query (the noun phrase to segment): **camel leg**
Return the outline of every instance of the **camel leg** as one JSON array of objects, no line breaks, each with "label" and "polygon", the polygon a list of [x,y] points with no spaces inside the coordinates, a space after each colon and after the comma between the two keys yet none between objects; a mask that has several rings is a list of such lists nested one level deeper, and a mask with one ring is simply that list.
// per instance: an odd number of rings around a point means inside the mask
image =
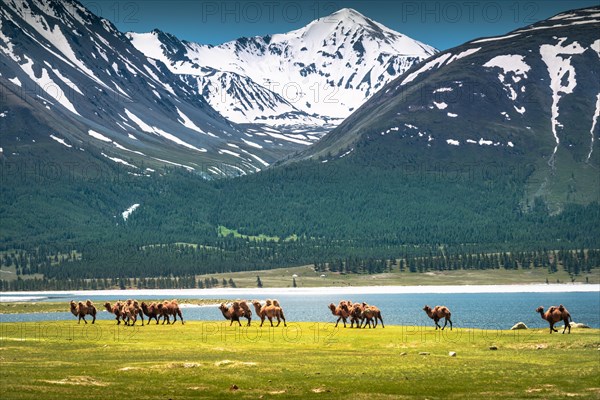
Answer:
[{"label": "camel leg", "polygon": [[286,320],[284,315],[282,311],[281,315],[281,319],[282,318],[284,323],[284,327],[287,327]]},{"label": "camel leg", "polygon": [[93,315],[93,319],[92,324],[94,324],[96,319],[96,315],[94,313]]},{"label": "camel leg", "polygon": [[273,326],[273,324],[272,317],[267,317],[271,325],[272,328]]},{"label": "camel leg", "polygon": [[381,322],[382,328],[384,328],[384,326],[385,328],[384,323],[381,316],[379,316],[379,318]]},{"label": "camel leg", "polygon": [[237,321],[240,327],[243,325],[241,323],[238,317]]},{"label": "camel leg", "polygon": [[336,329],[338,325],[340,320],[343,318],[341,317],[339,317],[336,322],[335,328],[336,326]]},{"label": "camel leg", "polygon": [[564,328],[562,333],[564,334],[566,329],[568,328],[568,334],[570,334],[571,327],[569,322],[568,319],[565,319],[564,322]]},{"label": "camel leg", "polygon": [[451,320],[450,319],[446,319],[448,320],[446,321],[450,323],[450,328],[452,331],[453,325],[453,324]]},{"label": "camel leg", "polygon": [[[181,311],[179,310],[178,309],[178,314],[182,323],[183,326],[184,322]],[[250,318],[248,324],[249,326],[250,324]]]},{"label": "camel leg", "polygon": [[276,316],[278,322],[277,323],[276,327],[278,327],[280,325],[281,321],[279,316]]},{"label": "camel leg", "polygon": [[442,326],[441,330],[445,330],[444,329],[447,325],[448,321],[449,320],[445,319],[445,323],[443,327]]}]

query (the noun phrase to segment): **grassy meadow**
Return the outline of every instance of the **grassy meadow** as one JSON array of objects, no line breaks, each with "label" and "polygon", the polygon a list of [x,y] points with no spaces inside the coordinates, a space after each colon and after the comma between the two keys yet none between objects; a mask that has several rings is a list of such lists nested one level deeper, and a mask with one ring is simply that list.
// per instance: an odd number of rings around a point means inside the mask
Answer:
[{"label": "grassy meadow", "polygon": [[547,329],[520,331],[490,331],[457,328],[452,331],[435,331],[432,327],[397,326],[364,330],[337,328],[331,323],[291,323],[286,327],[229,327],[227,322],[188,322],[184,325],[116,326],[113,321],[99,321],[94,325],[79,325],[72,321],[0,324],[0,399],[191,399],[214,398],[264,399],[288,398],[307,399],[397,399],[520,398],[545,399],[572,397],[584,399],[597,399],[600,395],[600,331],[596,329],[573,329],[571,335],[549,334]]},{"label": "grassy meadow", "polygon": [[[293,287],[293,275],[298,275],[295,279],[298,287],[322,287],[331,286],[342,287],[346,286],[423,285],[467,285],[536,284],[553,283],[571,283],[571,278],[565,270],[561,268],[556,272],[551,274],[545,268],[539,268],[512,270],[499,269],[495,270],[464,270],[415,273],[407,271],[400,272],[396,268],[393,272],[368,275],[369,274],[345,274],[326,272],[315,272],[312,265],[258,271],[249,271],[218,274],[200,275],[196,278],[201,279],[213,277],[220,281],[233,279],[237,287],[244,288],[255,288],[257,284],[257,277],[259,275],[264,288],[283,287]],[[581,275],[576,277],[575,283],[600,283],[600,275],[595,268],[591,273]]]}]

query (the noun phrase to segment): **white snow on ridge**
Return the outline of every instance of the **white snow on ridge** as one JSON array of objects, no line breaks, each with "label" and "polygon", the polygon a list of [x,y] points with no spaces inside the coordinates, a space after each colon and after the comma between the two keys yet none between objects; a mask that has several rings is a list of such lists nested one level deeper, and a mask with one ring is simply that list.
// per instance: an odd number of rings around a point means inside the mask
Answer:
[{"label": "white snow on ridge", "polygon": [[73,148],[71,147],[73,146],[67,143],[66,143],[64,139],[58,137],[51,134],[50,137],[54,140],[63,145],[69,148]]},{"label": "white snow on ridge", "polygon": [[125,109],[125,112],[128,118],[136,124],[143,131],[149,133],[155,133],[151,126],[142,121],[141,119],[127,109]]},{"label": "white snow on ridge", "polygon": [[195,131],[200,133],[205,134],[197,125],[195,125],[193,121],[177,108],[176,109],[178,113],[178,114],[183,121],[182,124],[183,125],[188,128]]},{"label": "white snow on ridge", "polygon": [[[576,42],[563,47],[563,44],[568,38],[559,38],[555,45],[545,44],[540,46],[540,51],[541,57],[547,67],[550,78],[550,88],[552,92],[551,122],[552,126],[552,131],[556,144],[548,163],[554,169],[554,160],[560,141],[557,131],[559,112],[559,107],[558,105],[562,95],[572,93],[576,85],[576,73],[575,69],[571,64],[571,57],[562,57],[568,55],[582,54],[586,49]],[[562,84],[566,77],[566,85]]]},{"label": "white snow on ridge", "polygon": [[35,75],[33,68],[34,62],[25,55],[22,56],[28,62],[20,65],[21,69],[45,92],[52,97],[64,107],[74,114],[80,115],[60,87],[51,78],[45,68],[41,68],[42,76],[38,79]]},{"label": "white snow on ridge", "polygon": [[134,204],[122,213],[122,218],[123,216],[124,221],[127,221],[128,217],[141,205],[136,203],[137,204]]},{"label": "white snow on ridge", "polygon": [[420,68],[416,71],[411,73],[402,81],[401,86],[411,82],[420,75],[420,74],[433,68],[436,68],[444,64],[445,61],[453,55],[451,53],[447,53],[440,56],[438,56],[426,63]]},{"label": "white snow on ridge", "polygon": [[447,139],[446,142],[450,145],[459,146],[460,144],[461,143],[457,140],[451,139]]},{"label": "white snow on ridge", "polygon": [[590,130],[591,140],[590,146],[590,150],[587,157],[586,162],[588,162],[591,156],[593,151],[594,141],[594,133],[597,122],[600,117],[600,93],[597,95],[595,111],[593,118],[592,126]]},{"label": "white snow on ridge", "polygon": [[105,136],[95,131],[90,129],[89,131],[88,129],[88,134],[93,137],[99,140],[110,143],[112,140]]},{"label": "white snow on ridge", "polygon": [[530,66],[524,62],[524,56],[520,55],[501,55],[493,58],[483,65],[483,66],[488,68],[497,67],[502,69],[505,74],[512,71],[515,75],[522,76],[527,79],[527,72],[530,71]]},{"label": "white snow on ridge", "polygon": [[22,84],[20,80],[19,81],[18,77],[13,77],[15,78],[9,78],[8,80],[12,83],[20,87],[22,86]]},{"label": "white snow on ridge", "polygon": [[438,102],[440,103],[433,101],[434,105],[440,110],[442,110],[446,109],[448,105],[444,102]]},{"label": "white snow on ridge", "polygon": [[159,128],[155,127],[153,127],[154,132],[163,137],[177,144],[199,152],[205,153],[207,150],[203,148],[198,148],[180,139],[174,135],[167,132]]},{"label": "white snow on ridge", "polygon": [[455,118],[459,116],[457,114],[448,112],[447,115],[448,117]]},{"label": "white snow on ridge", "polygon": [[460,59],[471,55],[479,51],[482,48],[478,47],[480,48],[471,48],[451,57],[446,63],[446,65],[447,65],[455,61]]},{"label": "white snow on ridge", "polygon": [[122,164],[129,167],[137,169],[139,168],[134,165],[133,165],[122,159],[115,157],[108,156],[108,155],[102,152],[101,154],[108,159],[115,162],[116,163]]},{"label": "white snow on ridge", "polygon": [[521,34],[517,33],[515,34],[514,34],[503,36],[493,37],[481,39],[470,42],[470,43],[474,44],[479,43],[489,42],[507,39],[519,36]]}]

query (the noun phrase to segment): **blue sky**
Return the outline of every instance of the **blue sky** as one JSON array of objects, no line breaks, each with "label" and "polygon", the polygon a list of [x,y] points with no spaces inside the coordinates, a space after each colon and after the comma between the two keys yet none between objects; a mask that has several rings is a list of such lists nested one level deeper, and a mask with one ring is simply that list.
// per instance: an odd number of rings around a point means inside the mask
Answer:
[{"label": "blue sky", "polygon": [[599,5],[599,1],[468,1],[404,1],[400,0],[368,1],[322,1],[310,0],[288,1],[204,1],[182,0],[80,0],[82,4],[98,15],[110,20],[122,31],[146,32],[156,28],[173,34],[181,39],[207,44],[218,44],[241,37],[281,33],[302,27],[314,19],[328,15],[341,8],[349,7],[380,23],[441,50],[456,46],[478,37],[499,35],[570,9]]}]

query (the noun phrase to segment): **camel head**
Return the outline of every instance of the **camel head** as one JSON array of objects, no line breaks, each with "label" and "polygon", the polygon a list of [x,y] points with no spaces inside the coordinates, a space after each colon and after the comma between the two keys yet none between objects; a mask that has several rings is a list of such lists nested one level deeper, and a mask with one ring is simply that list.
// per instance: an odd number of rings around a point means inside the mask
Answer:
[{"label": "camel head", "polygon": [[[227,311],[228,310],[226,305],[224,304],[226,303],[221,303],[219,307],[218,308],[223,312]],[[160,305],[159,303],[159,307],[160,309]]]},{"label": "camel head", "polygon": [[71,299],[70,305],[71,309],[75,309],[77,306],[77,304],[72,300]]},{"label": "camel head", "polygon": [[431,306],[430,308],[428,305],[425,305],[423,309],[427,314],[428,312],[428,314],[432,312]]},{"label": "camel head", "polygon": [[107,303],[104,303],[104,306],[107,311],[112,312],[111,304],[109,302],[105,302]]},{"label": "camel head", "polygon": [[540,313],[543,314],[544,312],[544,308],[541,306],[539,307],[535,310],[536,313]]},{"label": "camel head", "polygon": [[335,312],[336,308],[336,306],[332,303],[331,302],[329,306],[328,306],[331,311],[334,312]]}]

